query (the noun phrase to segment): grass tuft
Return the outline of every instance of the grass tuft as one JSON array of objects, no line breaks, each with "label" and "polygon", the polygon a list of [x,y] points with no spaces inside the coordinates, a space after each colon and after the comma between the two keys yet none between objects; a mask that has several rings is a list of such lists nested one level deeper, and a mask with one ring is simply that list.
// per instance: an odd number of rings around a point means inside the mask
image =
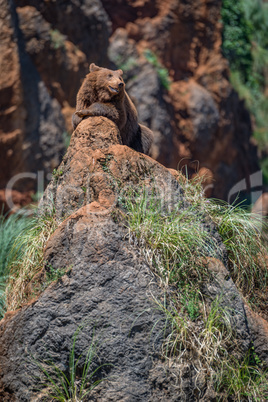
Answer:
[{"label": "grass tuft", "polygon": [[5,292],[7,283],[8,283],[10,272],[10,265],[12,260],[13,250],[13,246],[17,238],[26,230],[29,225],[29,218],[22,215],[17,214],[13,214],[8,217],[0,214],[0,245],[1,243],[0,252],[0,319],[4,315],[6,308],[6,296]]},{"label": "grass tuft", "polygon": [[45,400],[55,400],[61,402],[82,402],[88,400],[90,392],[100,383],[106,379],[94,380],[94,376],[104,365],[93,368],[93,363],[98,350],[98,345],[94,338],[94,332],[93,334],[91,343],[86,353],[85,360],[81,370],[78,368],[82,357],[82,353],[79,357],[76,357],[75,349],[78,336],[84,326],[80,326],[75,332],[72,339],[72,345],[69,356],[69,364],[67,373],[63,372],[53,361],[41,361],[34,358],[34,362],[42,373],[42,378],[38,380],[42,385],[42,393],[45,394]]},{"label": "grass tuft", "polygon": [[43,250],[47,241],[57,227],[58,225],[54,218],[53,213],[41,217],[35,216],[28,219],[27,222],[18,235],[12,242],[12,246],[8,255],[8,269],[9,277],[6,289],[6,300],[7,310],[14,310],[18,308],[26,301],[28,296],[33,296],[27,294],[27,286],[35,275],[42,270],[44,261],[43,260]]}]

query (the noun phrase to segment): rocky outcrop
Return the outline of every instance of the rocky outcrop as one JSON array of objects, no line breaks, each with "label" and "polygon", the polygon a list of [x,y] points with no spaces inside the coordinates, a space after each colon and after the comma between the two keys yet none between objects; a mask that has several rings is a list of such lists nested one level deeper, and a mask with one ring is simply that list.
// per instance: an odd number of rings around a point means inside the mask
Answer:
[{"label": "rocky outcrop", "polygon": [[[115,124],[103,117],[93,117],[82,121],[73,134],[68,151],[47,189],[39,208],[42,214],[54,204],[56,216],[60,224],[47,243],[44,253],[44,272],[64,271],[65,275],[45,289],[40,295],[16,312],[7,314],[0,324],[0,394],[3,401],[41,401],[46,389],[40,390],[40,374],[36,361],[51,360],[67,374],[72,337],[79,326],[83,326],[76,344],[76,357],[82,355],[78,368],[81,373],[86,353],[93,337],[100,345],[98,355],[94,359],[92,368],[103,365],[96,375],[96,379],[109,378],[90,393],[90,400],[101,401],[156,401],[172,401],[207,400],[215,394],[207,385],[207,379],[196,372],[193,361],[177,364],[175,359],[168,368],[162,357],[163,341],[170,328],[164,312],[157,308],[156,301],[164,302],[165,292],[152,273],[144,256],[135,241],[130,242],[128,230],[120,218],[120,194],[126,190],[144,187],[149,192],[156,189],[162,202],[163,211],[180,201],[186,204],[180,182],[180,174],[164,167],[149,157],[120,144],[119,132]],[[203,230],[212,230],[211,235],[218,239],[218,259],[208,259],[209,267],[213,280],[204,293],[212,300],[223,294],[222,302],[232,308],[231,321],[242,353],[246,353],[250,345],[251,335],[248,329],[242,300],[223,264],[225,260],[221,242],[215,231],[206,224]]]}]

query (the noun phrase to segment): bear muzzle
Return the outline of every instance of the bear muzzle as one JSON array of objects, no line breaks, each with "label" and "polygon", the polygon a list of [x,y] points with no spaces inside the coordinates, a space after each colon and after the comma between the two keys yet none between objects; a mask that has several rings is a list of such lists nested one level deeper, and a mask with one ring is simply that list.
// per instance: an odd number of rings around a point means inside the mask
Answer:
[{"label": "bear muzzle", "polygon": [[115,93],[119,93],[120,89],[125,85],[121,82],[119,83],[117,88],[110,86],[109,85],[109,89],[111,90],[111,92]]}]

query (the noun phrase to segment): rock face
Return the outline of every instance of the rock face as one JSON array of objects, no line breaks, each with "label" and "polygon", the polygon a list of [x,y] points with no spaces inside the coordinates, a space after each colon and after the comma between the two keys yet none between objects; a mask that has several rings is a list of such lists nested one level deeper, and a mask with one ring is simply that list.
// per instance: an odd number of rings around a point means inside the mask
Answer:
[{"label": "rock face", "polygon": [[[63,136],[64,132],[71,131],[71,116],[74,110],[76,95],[81,82],[88,70],[87,58],[100,64],[107,64],[107,53],[109,30],[110,23],[99,1],[70,2],[67,8],[65,2],[50,2],[2,0],[0,13],[1,27],[1,52],[0,61],[1,65],[0,94],[1,101],[0,122],[0,189],[4,189],[11,178],[18,174],[24,173],[24,177],[18,177],[12,188],[23,192],[27,190],[36,190],[37,173],[41,170],[43,179],[41,185],[48,182],[51,173],[58,165],[65,151]],[[80,28],[72,29],[72,25]]]},{"label": "rock face", "polygon": [[1,1],[1,18],[2,26],[1,33],[3,40],[1,38],[1,71],[6,72],[1,78],[0,92],[1,100],[1,128],[0,137],[1,145],[0,188],[4,188],[10,179],[16,175],[25,172],[25,177],[17,180],[13,186],[13,190],[32,190],[38,170],[43,170],[45,176],[49,173],[59,164],[60,156],[64,149],[62,136],[64,129],[64,122],[59,104],[56,99],[52,98],[40,77],[25,48],[25,44],[18,25],[18,21],[13,2]]},{"label": "rock face", "polygon": [[[110,58],[118,65],[127,68],[129,77],[128,88],[130,94],[137,102],[139,115],[156,134],[155,142],[152,152],[152,156],[168,167],[181,168],[186,164],[188,173],[192,175],[201,168],[209,169],[213,174],[213,181],[210,186],[210,195],[220,198],[227,199],[230,191],[235,184],[245,178],[247,183],[246,192],[250,193],[249,175],[259,170],[257,159],[256,148],[250,143],[251,127],[249,114],[228,81],[228,68],[226,60],[222,57],[221,50],[220,1],[183,1],[175,0],[150,2],[146,1],[133,2],[127,1],[122,6],[120,0],[102,1],[113,23],[113,35],[111,39]],[[148,48],[152,50],[167,69],[172,80],[170,89],[166,90],[161,83],[161,71],[150,64],[144,56]],[[129,52],[130,46],[136,51]]]},{"label": "rock face", "polygon": [[[40,214],[54,204],[57,219],[62,222],[47,243],[44,253],[44,272],[65,270],[66,274],[46,288],[42,294],[16,312],[7,314],[0,324],[0,396],[2,401],[41,401],[46,390],[40,390],[40,383],[36,361],[51,360],[67,374],[72,337],[79,326],[84,325],[75,345],[76,357],[82,355],[78,368],[80,372],[93,336],[100,344],[98,355],[93,361],[93,369],[104,364],[96,375],[96,379],[110,378],[92,391],[88,400],[99,401],[172,401],[209,400],[211,394],[207,387],[206,379],[197,375],[193,365],[187,363],[168,367],[162,359],[162,344],[169,327],[164,313],[156,307],[156,300],[163,302],[165,294],[147,264],[137,245],[128,241],[128,230],[116,217],[119,190],[144,186],[149,190],[156,187],[166,209],[179,200],[183,201],[183,192],[177,179],[179,174],[171,171],[149,157],[120,144],[119,131],[112,122],[102,117],[93,117],[82,121],[73,134],[67,154],[46,191],[40,206]],[[207,293],[211,299],[221,294],[228,295],[227,305],[232,299],[232,324],[237,334],[237,340],[244,354],[248,350],[251,339],[241,297],[228,274],[222,262],[215,259],[209,259],[210,270],[216,280],[207,287]]]},{"label": "rock face", "polygon": [[[71,116],[74,110],[76,94],[91,62],[105,67],[123,68],[128,92],[136,103],[141,122],[145,123],[155,132],[155,139],[150,155],[166,166],[174,168],[187,166],[188,175],[196,174],[199,169],[208,169],[212,176],[207,194],[227,200],[231,188],[242,179],[246,179],[247,192],[251,192],[249,175],[259,170],[256,150],[250,142],[251,128],[249,115],[228,81],[228,69],[226,60],[221,55],[220,1],[182,1],[176,0],[158,1],[85,0],[73,1],[1,0],[1,16],[3,23],[1,33],[1,128],[0,189],[5,187],[8,180],[16,174],[25,171],[35,173],[43,169],[46,177],[58,164],[59,158],[63,153],[62,132],[71,132]],[[15,190],[33,190],[33,179],[17,182]],[[163,80],[166,72],[171,80],[170,88]],[[148,49],[155,54],[153,61],[148,56]],[[167,70],[160,69],[160,62]]]}]

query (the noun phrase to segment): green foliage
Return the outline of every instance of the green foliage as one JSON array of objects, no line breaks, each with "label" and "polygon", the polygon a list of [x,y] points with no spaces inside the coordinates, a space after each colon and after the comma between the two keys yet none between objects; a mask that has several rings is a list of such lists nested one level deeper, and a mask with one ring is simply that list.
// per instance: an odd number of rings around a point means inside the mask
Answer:
[{"label": "green foliage", "polygon": [[66,268],[56,269],[50,264],[49,264],[46,270],[46,285],[47,285],[55,281],[56,281],[62,277],[68,272],[71,270],[71,267]]},{"label": "green foliage", "polygon": [[64,145],[66,149],[68,148],[70,143],[71,137],[71,135],[66,131],[64,131],[62,135]]},{"label": "green foliage", "polygon": [[63,171],[59,169],[54,169],[52,173],[53,176],[56,181],[63,175]]},{"label": "green foliage", "polygon": [[267,400],[268,394],[267,370],[263,370],[257,366],[255,361],[252,361],[252,350],[249,351],[242,362],[232,357],[227,360],[223,360],[221,369],[216,379],[216,388],[218,392],[222,392],[227,396],[232,396],[237,401],[262,401]]},{"label": "green foliage", "polygon": [[145,190],[140,193],[134,192],[120,201],[127,212],[127,220],[131,231],[135,233],[142,246],[148,249],[147,256],[152,267],[165,283],[176,283],[180,286],[193,281],[202,280],[206,274],[206,268],[203,262],[206,257],[219,257],[219,250],[217,240],[207,225],[213,222],[219,233],[228,252],[232,276],[238,287],[248,296],[254,296],[255,289],[265,289],[268,283],[268,273],[266,267],[267,250],[262,237],[262,231],[265,225],[261,218],[255,217],[248,213],[245,209],[217,200],[204,199],[201,191],[196,184],[186,180],[184,186],[184,195],[189,202],[186,206],[184,201],[179,202],[169,214],[162,208],[162,204],[155,194],[148,195]]},{"label": "green foliage", "polygon": [[58,225],[54,218],[54,211],[51,211],[51,213],[43,216],[39,216],[35,215],[28,219],[26,224],[20,232],[13,237],[8,256],[8,262],[7,269],[9,274],[6,291],[7,310],[14,310],[20,306],[27,299],[26,290],[28,285],[36,274],[42,270],[44,261],[43,260],[43,250],[47,241]]},{"label": "green foliage", "polygon": [[162,65],[159,61],[157,57],[151,50],[147,49],[146,49],[144,53],[144,55],[148,62],[154,66],[156,70],[160,81],[163,87],[168,90],[170,86],[170,80],[168,70],[164,67]]},{"label": "green foliage", "polygon": [[0,280],[0,318],[4,316],[5,310],[5,302],[6,298],[5,291],[8,280],[10,273],[10,269],[11,263],[14,253],[13,247],[17,237],[21,236],[22,233],[29,228],[30,223],[30,219],[23,215],[15,214],[6,217],[0,214]]},{"label": "green foliage", "polygon": [[116,64],[118,68],[123,70],[123,72],[127,72],[131,70],[137,66],[138,66],[138,61],[133,56],[129,57],[126,59],[122,56],[118,56],[115,61]]},{"label": "green foliage", "polygon": [[266,93],[268,85],[268,4],[260,0],[237,0],[235,3],[230,0],[223,0],[222,5],[222,19],[223,23],[222,42],[222,47],[223,53],[230,63],[232,84],[237,91],[241,99],[244,99],[249,110],[254,117],[253,122],[254,137],[256,138],[259,148],[264,154],[261,162],[265,181],[268,183],[268,169],[267,165],[268,141],[268,102]]},{"label": "green foliage", "polygon": [[222,35],[223,39],[222,46],[224,56],[229,60],[231,69],[241,71],[244,79],[248,81],[252,67],[252,60],[250,36],[251,36],[253,28],[249,21],[245,18],[241,1],[223,0],[222,3],[222,10],[221,14],[224,27]]},{"label": "green foliage", "polygon": [[179,298],[182,305],[182,310],[186,310],[190,319],[194,321],[198,318],[200,314],[199,301],[199,290],[192,287],[191,288],[189,284],[186,284],[181,290],[181,292]]},{"label": "green foliage", "polygon": [[41,383],[43,386],[43,392],[46,396],[46,400],[53,400],[63,402],[69,401],[70,402],[80,402],[87,401],[90,393],[100,382],[104,381],[104,379],[95,381],[93,379],[97,372],[102,366],[93,369],[93,361],[96,357],[98,346],[94,339],[94,335],[93,333],[92,341],[86,353],[85,360],[82,369],[82,373],[79,366],[82,356],[76,357],[75,348],[78,336],[83,326],[81,326],[75,332],[72,339],[72,345],[69,356],[69,363],[68,372],[64,373],[60,368],[51,361],[42,362],[35,359],[34,361],[43,374],[43,379],[41,379]]},{"label": "green foliage", "polygon": [[51,28],[50,33],[51,41],[52,45],[55,50],[62,48],[64,49],[65,48],[65,44],[66,36],[62,34],[57,29],[53,30]]}]

